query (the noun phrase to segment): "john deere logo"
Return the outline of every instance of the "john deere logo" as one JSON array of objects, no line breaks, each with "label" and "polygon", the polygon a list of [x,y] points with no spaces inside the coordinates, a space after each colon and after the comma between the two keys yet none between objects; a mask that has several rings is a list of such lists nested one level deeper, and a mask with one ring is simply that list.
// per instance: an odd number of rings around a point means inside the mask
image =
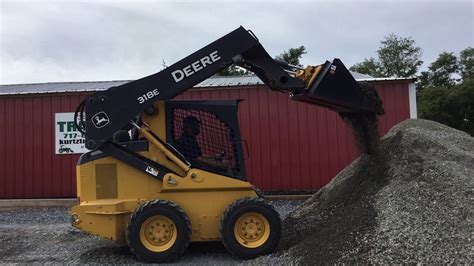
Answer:
[{"label": "john deere logo", "polygon": [[102,112],[97,113],[93,116],[91,120],[92,120],[93,125],[97,128],[101,128],[105,126],[110,122],[109,118],[105,112],[101,111]]}]

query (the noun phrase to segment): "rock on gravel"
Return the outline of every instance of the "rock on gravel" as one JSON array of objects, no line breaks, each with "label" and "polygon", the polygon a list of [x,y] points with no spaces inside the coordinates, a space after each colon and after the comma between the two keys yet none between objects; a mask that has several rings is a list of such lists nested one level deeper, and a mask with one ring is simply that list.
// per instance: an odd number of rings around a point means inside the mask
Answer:
[{"label": "rock on gravel", "polygon": [[[394,127],[380,142],[377,152],[372,155],[363,155],[338,174],[331,183],[319,191],[285,219],[283,237],[279,247],[281,252],[276,255],[281,263],[313,264],[318,263],[473,263],[472,235],[474,227],[472,221],[473,216],[472,199],[474,195],[474,140],[470,135],[435,122],[419,119],[405,121]],[[261,258],[259,262],[264,262],[266,258]]]}]

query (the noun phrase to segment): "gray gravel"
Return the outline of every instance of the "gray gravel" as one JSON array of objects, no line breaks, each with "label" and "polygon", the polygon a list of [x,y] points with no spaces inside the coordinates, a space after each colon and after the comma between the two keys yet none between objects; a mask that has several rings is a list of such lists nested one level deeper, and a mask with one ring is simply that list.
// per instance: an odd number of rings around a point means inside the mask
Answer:
[{"label": "gray gravel", "polygon": [[407,263],[442,264],[471,264],[474,260],[474,250],[472,240],[474,233],[473,213],[474,183],[474,138],[468,134],[431,121],[418,119],[406,121],[394,127],[381,141],[377,153],[371,156],[363,155],[342,171],[330,183],[288,216],[284,223],[286,231],[280,245],[281,253],[290,261],[305,264],[323,263],[338,264],[342,263],[355,264],[403,264]]},{"label": "gray gravel", "polygon": [[[53,262],[66,263],[139,263],[127,247],[121,247],[110,241],[93,236],[72,227],[69,223],[68,209],[63,207],[53,208],[34,208],[10,210],[0,210],[0,242],[2,246],[0,250],[0,263],[49,263]],[[229,254],[220,242],[210,243],[191,243],[183,257],[173,264],[186,265],[190,264],[197,265],[207,265],[238,264],[242,262]],[[302,201],[271,201],[283,218],[299,205]],[[274,264],[270,257],[266,263]]]},{"label": "gray gravel", "polygon": [[473,249],[472,240],[474,224],[472,220],[473,216],[472,201],[474,194],[474,139],[466,133],[432,122],[420,120],[406,122],[393,129],[385,138],[390,138],[398,134],[402,137],[401,142],[405,148],[411,147],[417,161],[411,160],[402,153],[396,155],[391,161],[390,173],[392,177],[389,184],[380,190],[375,197],[374,205],[378,213],[376,230],[372,236],[373,248],[369,254],[369,260],[386,263],[402,262],[463,263],[469,263],[473,261]]}]

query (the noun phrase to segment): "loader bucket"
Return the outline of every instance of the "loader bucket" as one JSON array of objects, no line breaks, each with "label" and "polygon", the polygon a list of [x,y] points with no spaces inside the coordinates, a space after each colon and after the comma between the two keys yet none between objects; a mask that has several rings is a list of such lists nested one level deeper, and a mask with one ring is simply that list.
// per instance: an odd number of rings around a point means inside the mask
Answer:
[{"label": "loader bucket", "polygon": [[375,104],[371,98],[362,91],[361,87],[344,65],[337,57],[333,62],[327,61],[321,67],[317,73],[312,83],[308,85],[308,87],[298,93],[294,93],[292,97],[293,100],[299,101],[322,106],[329,108],[341,113],[350,112],[376,112],[375,108]]}]

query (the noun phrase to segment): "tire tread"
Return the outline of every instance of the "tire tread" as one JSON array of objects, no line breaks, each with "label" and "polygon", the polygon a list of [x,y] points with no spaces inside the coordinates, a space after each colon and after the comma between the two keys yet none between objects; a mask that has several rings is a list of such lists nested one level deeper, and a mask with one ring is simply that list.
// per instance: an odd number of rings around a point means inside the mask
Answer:
[{"label": "tire tread", "polygon": [[162,207],[166,208],[168,207],[173,209],[179,213],[184,220],[187,227],[189,233],[185,239],[186,243],[176,252],[174,256],[166,261],[172,261],[182,256],[186,250],[189,245],[190,241],[191,233],[191,224],[189,218],[178,204],[174,202],[166,200],[154,199],[156,200],[151,200],[144,203],[137,208],[132,214],[129,219],[126,231],[126,237],[127,243],[132,253],[137,255],[140,259],[144,261],[148,261],[147,258],[143,258],[139,257],[135,251],[135,247],[131,246],[129,236],[132,232],[133,226],[140,215],[150,208]]},{"label": "tire tread", "polygon": [[[246,198],[241,198],[235,201],[226,208],[223,214],[221,221],[219,225],[219,230],[221,237],[222,242],[225,248],[235,257],[240,257],[229,245],[224,239],[224,234],[225,234],[224,230],[225,224],[229,218],[232,213],[241,206],[248,205],[253,205],[262,206],[269,209],[274,212],[279,216],[278,212],[276,210],[272,205],[268,204],[261,198],[254,198],[244,197]],[[276,228],[281,232],[281,222],[280,224],[280,228]],[[275,247],[278,242],[275,243]]]}]

